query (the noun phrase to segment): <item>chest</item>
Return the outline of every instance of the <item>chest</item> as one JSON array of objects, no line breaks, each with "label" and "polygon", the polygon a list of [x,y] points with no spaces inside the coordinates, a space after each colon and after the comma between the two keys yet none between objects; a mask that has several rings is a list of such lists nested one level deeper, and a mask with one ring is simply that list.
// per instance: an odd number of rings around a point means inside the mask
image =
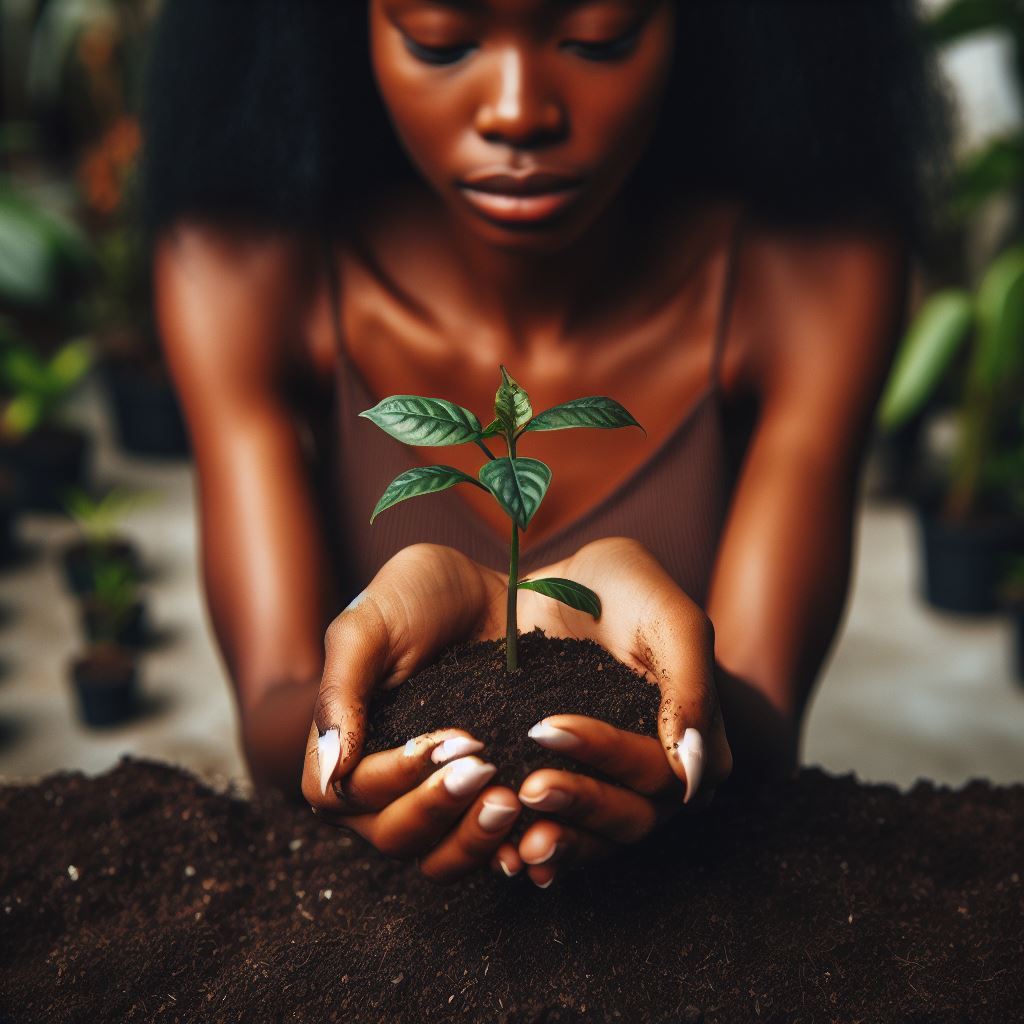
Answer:
[{"label": "chest", "polygon": [[[439,325],[360,264],[349,261],[343,268],[344,288],[337,293],[340,336],[336,336],[328,293],[316,321],[317,338],[348,396],[348,415],[354,416],[389,394],[413,394],[444,398],[472,410],[484,424],[491,420],[500,362],[529,393],[534,412],[586,395],[607,395],[624,405],[646,429],[591,430],[585,429],[530,433],[523,438],[517,454],[542,460],[552,468],[553,483],[522,541],[524,552],[558,532],[609,497],[665,449],[680,441],[692,417],[702,411],[714,388],[713,371],[721,306],[724,259],[711,259],[689,290],[650,313],[621,319],[612,330],[593,329],[576,337],[557,339],[502,339],[491,324],[464,319],[456,329]],[[408,466],[443,463],[475,476],[487,457],[474,444],[449,447],[408,449]],[[482,490],[457,487],[458,496],[497,538],[507,541],[508,519],[497,503]],[[494,455],[506,455],[504,442],[498,437],[489,444]]]}]

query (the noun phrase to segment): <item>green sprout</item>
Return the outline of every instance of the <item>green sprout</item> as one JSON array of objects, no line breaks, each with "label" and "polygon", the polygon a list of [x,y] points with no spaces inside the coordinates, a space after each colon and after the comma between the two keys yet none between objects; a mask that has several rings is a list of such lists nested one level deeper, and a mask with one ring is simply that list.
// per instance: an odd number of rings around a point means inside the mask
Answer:
[{"label": "green sprout", "polygon": [[[506,663],[508,672],[517,670],[517,595],[520,588],[537,592],[599,619],[601,602],[595,593],[579,583],[564,578],[518,579],[519,530],[526,530],[546,494],[552,475],[550,468],[539,460],[517,456],[517,444],[524,433],[584,427],[610,429],[632,426],[644,429],[622,405],[610,398],[597,396],[580,398],[555,406],[535,416],[527,392],[513,380],[502,364],[501,381],[494,400],[495,419],[485,428],[471,411],[446,400],[401,394],[383,399],[374,408],[359,413],[399,441],[413,446],[443,446],[474,442],[489,459],[478,472],[479,480],[453,467],[442,465],[418,467],[405,471],[391,482],[373,510],[370,523],[385,509],[410,498],[443,491],[460,483],[468,483],[491,493],[511,520],[511,543],[506,626]],[[506,441],[508,457],[495,457],[484,442],[499,435]]]},{"label": "green sprout", "polygon": [[111,543],[119,533],[123,517],[155,500],[155,495],[122,487],[114,487],[98,498],[81,489],[71,489],[65,495],[64,506],[69,517],[74,520],[87,544],[94,550],[98,550]]},{"label": "green sprout", "polygon": [[138,599],[137,581],[131,569],[120,562],[97,562],[94,568],[94,584],[93,599],[96,616],[95,630],[98,642],[117,643]]}]

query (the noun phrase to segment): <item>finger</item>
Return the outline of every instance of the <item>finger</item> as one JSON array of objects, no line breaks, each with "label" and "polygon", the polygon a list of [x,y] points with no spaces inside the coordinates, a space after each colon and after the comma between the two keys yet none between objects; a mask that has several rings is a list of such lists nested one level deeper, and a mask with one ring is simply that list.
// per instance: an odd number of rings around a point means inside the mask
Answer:
[{"label": "finger", "polygon": [[451,882],[489,863],[513,826],[522,808],[513,791],[502,787],[489,787],[478,796],[457,826],[428,854],[420,860],[420,870],[427,877],[442,883]]},{"label": "finger", "polygon": [[303,777],[303,794],[310,803],[316,804],[316,789],[321,798],[325,797],[332,780],[346,776],[358,761],[364,741],[367,703],[372,690],[383,673],[389,650],[389,633],[387,624],[368,587],[329,626],[325,641],[325,664],[306,753]]},{"label": "finger", "polygon": [[676,778],[659,741],[654,738],[619,729],[598,719],[580,715],[559,714],[544,719],[529,730],[528,735],[542,747],[565,754],[640,794],[651,795],[673,788]]},{"label": "finger", "polygon": [[668,811],[660,811],[655,802],[631,790],[599,781],[585,775],[551,769],[543,769],[533,773],[523,782],[518,795],[521,802],[533,810],[555,814],[564,822],[618,843],[632,843],[646,838]]},{"label": "finger", "polygon": [[458,820],[475,797],[496,772],[496,768],[472,755],[457,759],[433,774],[417,788],[393,802],[378,813],[344,818],[344,822],[364,836],[385,855],[403,859],[423,855],[439,842]]},{"label": "finger", "polygon": [[540,888],[548,888],[559,870],[605,859],[617,851],[617,846],[610,841],[564,824],[544,820],[532,824],[520,841],[519,852],[531,881]]},{"label": "finger", "polygon": [[522,871],[524,866],[516,846],[509,842],[504,842],[499,847],[491,862],[492,869],[495,873],[499,872],[509,879],[516,876]]},{"label": "finger", "polygon": [[466,755],[478,753],[484,748],[484,744],[463,730],[451,728],[432,732],[411,739],[403,746],[362,757],[349,775],[334,781],[319,803],[319,809],[347,815],[380,810],[424,781],[441,765]]}]

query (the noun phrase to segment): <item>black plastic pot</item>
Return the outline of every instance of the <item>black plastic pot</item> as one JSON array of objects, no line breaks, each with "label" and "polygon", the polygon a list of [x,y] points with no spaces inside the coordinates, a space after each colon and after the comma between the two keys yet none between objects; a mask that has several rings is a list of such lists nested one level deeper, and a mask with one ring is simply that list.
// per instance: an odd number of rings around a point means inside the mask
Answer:
[{"label": "black plastic pot", "polygon": [[1024,521],[1009,517],[976,522],[958,523],[945,520],[930,508],[920,507],[918,512],[923,559],[923,596],[928,603],[937,609],[968,615],[991,614],[1000,608],[1000,589],[1008,558],[1024,553]]},{"label": "black plastic pot", "polygon": [[88,654],[71,663],[71,679],[76,692],[80,716],[86,725],[96,727],[108,727],[131,719],[138,711],[138,683],[136,663],[130,654],[114,646],[94,647]]},{"label": "black plastic pot", "polygon": [[87,595],[80,601],[80,623],[84,637],[91,644],[98,644],[111,640],[119,646],[131,649],[139,649],[147,644],[149,637],[148,620],[146,606],[142,600],[136,601],[125,614],[114,636],[110,636],[109,623],[109,614],[99,599]]},{"label": "black plastic pot", "polygon": [[141,579],[141,560],[138,550],[132,542],[118,537],[101,544],[92,544],[83,540],[76,541],[64,548],[59,557],[66,586],[71,593],[79,596],[91,594],[95,587],[95,572],[97,564],[108,565],[114,564],[123,566],[134,580]]},{"label": "black plastic pot", "polygon": [[113,414],[116,433],[122,450],[137,455],[167,458],[183,458],[189,455],[190,449],[186,430],[179,403],[167,372],[160,362],[118,357],[107,359],[102,365],[102,376]]},{"label": "black plastic pot", "polygon": [[0,567],[8,565],[14,561],[17,547],[15,534],[18,506],[18,489],[12,475],[4,470],[0,470]]},{"label": "black plastic pot", "polygon": [[18,485],[19,501],[23,508],[40,511],[61,511],[67,490],[85,487],[92,439],[83,431],[72,427],[53,425],[43,425],[24,438],[0,443],[0,466],[6,467],[13,475]]}]

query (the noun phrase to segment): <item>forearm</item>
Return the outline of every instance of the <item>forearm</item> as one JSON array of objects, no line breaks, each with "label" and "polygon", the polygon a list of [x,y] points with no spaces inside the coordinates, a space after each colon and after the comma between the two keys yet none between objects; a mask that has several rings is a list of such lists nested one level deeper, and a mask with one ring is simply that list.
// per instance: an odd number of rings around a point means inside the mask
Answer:
[{"label": "forearm", "polygon": [[301,800],[301,783],[304,753],[320,682],[318,676],[308,681],[280,683],[266,688],[261,698],[241,714],[241,727],[243,746],[253,779],[257,786],[278,789],[291,799]]}]

